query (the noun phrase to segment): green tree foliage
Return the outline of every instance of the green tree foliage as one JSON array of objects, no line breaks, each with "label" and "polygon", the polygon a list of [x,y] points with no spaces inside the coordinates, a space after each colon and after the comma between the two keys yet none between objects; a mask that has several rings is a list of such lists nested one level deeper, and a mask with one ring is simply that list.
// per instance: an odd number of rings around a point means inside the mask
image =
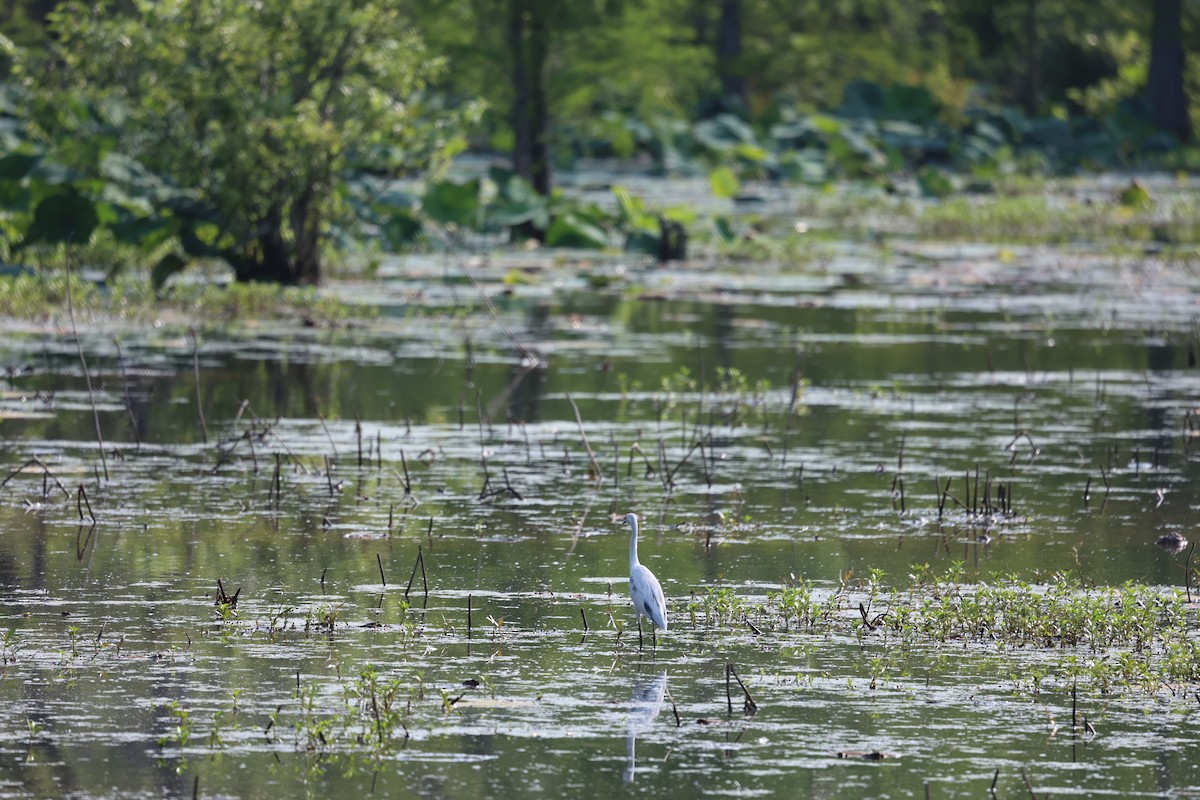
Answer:
[{"label": "green tree foliage", "polygon": [[[50,51],[33,55],[17,66],[33,98],[30,118],[55,159],[82,177],[104,176],[114,183],[141,187],[137,202],[123,204],[142,225],[171,225],[187,257],[223,257],[240,279],[309,284],[320,281],[322,250],[335,221],[349,212],[339,190],[349,172],[365,169],[386,174],[431,164],[452,151],[462,128],[423,115],[422,92],[442,69],[393,3],[374,1],[274,0],[264,4],[237,0],[147,0],[109,5],[70,1],[52,13]],[[169,265],[183,263],[176,253]]]},{"label": "green tree foliage", "polygon": [[[1140,96],[1146,83],[1153,12],[1151,4],[1101,0],[1088,4],[1054,3],[1047,0],[909,0],[847,0],[843,2],[751,0],[700,3],[695,0],[650,0],[599,4],[593,0],[565,0],[549,16],[546,91],[551,112],[550,135],[596,155],[628,155],[631,132],[614,116],[633,117],[646,124],[667,112],[686,117],[709,116],[741,105],[724,103],[720,95],[741,86],[751,121],[771,123],[782,107],[805,111],[841,109],[847,84],[857,81],[923,87],[933,96],[937,113],[948,121],[958,121],[966,109],[1015,105],[1028,116],[1113,113],[1121,102]],[[442,0],[420,15],[433,49],[445,52],[455,65],[453,81],[462,93],[481,92],[488,98],[497,144],[511,148],[514,81],[495,78],[510,75],[511,57],[499,6],[479,0]],[[1200,51],[1200,32],[1193,7],[1185,10],[1180,38],[1187,51]],[[1192,57],[1192,90],[1200,89],[1200,73]],[[730,42],[730,19],[734,18],[741,43]],[[536,0],[515,0],[510,5],[538,7]]]},{"label": "green tree foliage", "polygon": [[[0,6],[0,35],[20,45],[39,45],[44,42],[46,18],[57,4],[57,0],[9,0]],[[6,74],[2,69],[0,75]]]},{"label": "green tree foliage", "polygon": [[686,0],[660,0],[634,3],[593,0],[509,0],[501,5],[487,0],[442,0],[415,5],[421,28],[432,49],[445,54],[454,67],[444,84],[460,96],[480,96],[486,101],[494,145],[513,154],[515,172],[544,194],[551,184],[549,157],[543,144],[569,139],[596,156],[630,156],[634,146],[621,114],[645,118],[666,112],[687,116],[711,80],[711,55],[703,44],[694,41],[690,27],[678,25],[692,5]]}]

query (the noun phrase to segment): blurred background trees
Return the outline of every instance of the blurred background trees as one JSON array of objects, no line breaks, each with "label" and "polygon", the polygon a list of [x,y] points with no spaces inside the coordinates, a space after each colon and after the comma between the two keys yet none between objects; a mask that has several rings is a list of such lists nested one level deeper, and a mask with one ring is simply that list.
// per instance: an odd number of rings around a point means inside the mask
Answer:
[{"label": "blurred background trees", "polygon": [[[289,0],[257,6],[226,0],[126,0],[103,4],[10,0],[0,10],[0,250],[10,257],[28,244],[86,238],[96,229],[115,230],[154,252],[160,279],[192,258],[221,256],[241,278],[308,283],[320,280],[321,250],[356,223],[391,246],[402,247],[425,222],[472,226],[488,223],[478,186],[443,187],[432,204],[394,190],[392,179],[438,167],[466,146],[506,157],[510,170],[494,176],[505,211],[489,218],[542,240],[565,213],[553,204],[554,171],[582,157],[637,159],[667,173],[725,168],[713,191],[735,193],[737,176],[824,181],[840,177],[882,179],[894,169],[991,169],[1014,153],[1035,151],[1044,169],[1119,168],[1181,148],[1195,129],[1200,71],[1200,6],[1193,0],[1152,1],[980,0],[564,0]],[[597,241],[585,226],[560,227],[564,242]],[[69,210],[80,225],[51,224]],[[645,215],[622,208],[646,232]],[[925,189],[942,185],[937,175],[926,174]]]}]

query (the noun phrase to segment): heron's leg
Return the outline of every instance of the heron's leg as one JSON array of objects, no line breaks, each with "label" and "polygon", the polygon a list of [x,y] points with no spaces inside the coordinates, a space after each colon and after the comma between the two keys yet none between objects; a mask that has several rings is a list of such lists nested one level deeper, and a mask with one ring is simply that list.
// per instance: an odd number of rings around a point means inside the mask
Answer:
[{"label": "heron's leg", "polygon": [[656,633],[656,627],[652,624],[652,648],[656,648],[657,644]]},{"label": "heron's leg", "polygon": [[639,635],[639,650],[644,646],[643,633],[641,623],[641,615],[638,615],[637,620]]}]

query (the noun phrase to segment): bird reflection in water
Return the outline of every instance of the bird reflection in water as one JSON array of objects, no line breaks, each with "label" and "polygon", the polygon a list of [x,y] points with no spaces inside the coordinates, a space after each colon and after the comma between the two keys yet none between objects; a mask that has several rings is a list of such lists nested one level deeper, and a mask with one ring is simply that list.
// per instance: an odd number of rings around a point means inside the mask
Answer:
[{"label": "bird reflection in water", "polygon": [[656,676],[639,677],[634,680],[627,725],[627,766],[623,776],[625,782],[633,782],[635,775],[635,744],[637,734],[649,729],[660,713],[667,687],[667,673],[664,671]]}]

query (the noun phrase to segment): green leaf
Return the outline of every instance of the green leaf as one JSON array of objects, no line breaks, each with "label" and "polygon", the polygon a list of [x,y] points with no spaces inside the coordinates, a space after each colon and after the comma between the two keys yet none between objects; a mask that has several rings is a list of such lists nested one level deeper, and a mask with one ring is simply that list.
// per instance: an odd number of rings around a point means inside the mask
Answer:
[{"label": "green leaf", "polygon": [[923,194],[929,197],[944,198],[953,193],[955,188],[953,181],[944,171],[932,166],[926,166],[917,173],[917,180]]},{"label": "green leaf", "polygon": [[174,226],[170,219],[155,216],[147,217],[131,217],[119,220],[108,227],[117,241],[138,246],[147,249],[154,247],[161,243],[173,233]]},{"label": "green leaf", "polygon": [[728,218],[723,216],[714,218],[714,225],[717,235],[722,242],[729,243],[738,238],[738,234],[734,229],[732,221]]},{"label": "green leaf", "polygon": [[446,182],[434,184],[428,187],[423,198],[423,207],[426,215],[435,222],[456,225],[463,227],[475,227],[478,221],[480,206],[479,195],[480,185],[478,180],[472,180],[464,183]]},{"label": "green leaf", "polygon": [[630,233],[626,238],[624,248],[626,252],[635,253],[640,253],[657,256],[659,252],[661,238],[660,234],[641,230]]},{"label": "green leaf", "polygon": [[569,247],[589,249],[602,249],[608,245],[608,238],[603,230],[594,224],[572,213],[567,213],[554,219],[546,234],[545,245],[552,247]]},{"label": "green leaf", "polygon": [[1124,189],[1120,193],[1118,198],[1121,205],[1128,208],[1148,209],[1152,207],[1153,203],[1153,197],[1145,185],[1135,179]]},{"label": "green leaf", "polygon": [[180,243],[186,255],[194,257],[218,257],[222,255],[219,249],[210,241],[205,240],[202,235],[207,226],[188,223],[182,226],[180,232]]},{"label": "green leaf", "polygon": [[744,161],[756,166],[762,165],[771,159],[771,153],[765,148],[758,145],[746,143],[740,143],[734,147],[733,154]]},{"label": "green leaf", "polygon": [[737,177],[730,168],[721,166],[709,172],[709,181],[714,197],[727,199],[736,196],[740,190],[740,183]]},{"label": "green leaf", "polygon": [[173,252],[167,254],[156,263],[151,272],[151,285],[156,292],[161,290],[167,279],[185,269],[190,262],[178,253]]},{"label": "green leaf", "polygon": [[25,212],[29,210],[32,198],[32,194],[28,188],[17,182],[7,181],[0,181],[0,210],[8,211]]},{"label": "green leaf", "polygon": [[22,240],[15,249],[21,249],[35,243],[57,244],[70,241],[76,244],[84,244],[89,240],[98,223],[97,209],[92,201],[72,187],[43,198],[34,209],[33,219]]},{"label": "green leaf", "polygon": [[487,221],[490,226],[502,228],[514,227],[529,222],[539,230],[545,230],[550,222],[547,199],[536,192],[528,181],[506,170],[493,169],[490,174],[497,185],[497,197],[486,209]]},{"label": "green leaf", "polygon": [[421,232],[422,228],[421,220],[415,215],[407,211],[402,210],[394,213],[382,228],[384,239],[388,250],[394,252],[400,251],[413,242]]},{"label": "green leaf", "polygon": [[19,181],[26,177],[37,165],[43,156],[34,154],[13,153],[0,159],[0,181]]},{"label": "green leaf", "polygon": [[649,213],[643,199],[633,195],[624,186],[615,186],[612,191],[617,201],[619,216],[619,221],[623,227],[638,230],[650,232],[656,232],[658,228],[655,216]]},{"label": "green leaf", "polygon": [[374,208],[384,210],[398,209],[407,210],[414,209],[418,204],[418,198],[401,185],[397,183],[393,183],[382,188],[378,193],[371,197],[371,204]]},{"label": "green leaf", "polygon": [[877,117],[883,111],[885,100],[885,90],[880,84],[866,80],[856,79],[847,81],[843,90],[842,113],[848,116],[861,117]]},{"label": "green leaf", "polygon": [[488,207],[487,218],[489,226],[501,228],[510,228],[529,222],[538,230],[545,230],[549,222],[549,214],[544,202],[540,204],[521,205],[510,202],[501,203]]},{"label": "green leaf", "polygon": [[839,133],[843,127],[843,123],[834,117],[822,114],[814,114],[808,119],[812,127],[818,132],[827,136]]}]

